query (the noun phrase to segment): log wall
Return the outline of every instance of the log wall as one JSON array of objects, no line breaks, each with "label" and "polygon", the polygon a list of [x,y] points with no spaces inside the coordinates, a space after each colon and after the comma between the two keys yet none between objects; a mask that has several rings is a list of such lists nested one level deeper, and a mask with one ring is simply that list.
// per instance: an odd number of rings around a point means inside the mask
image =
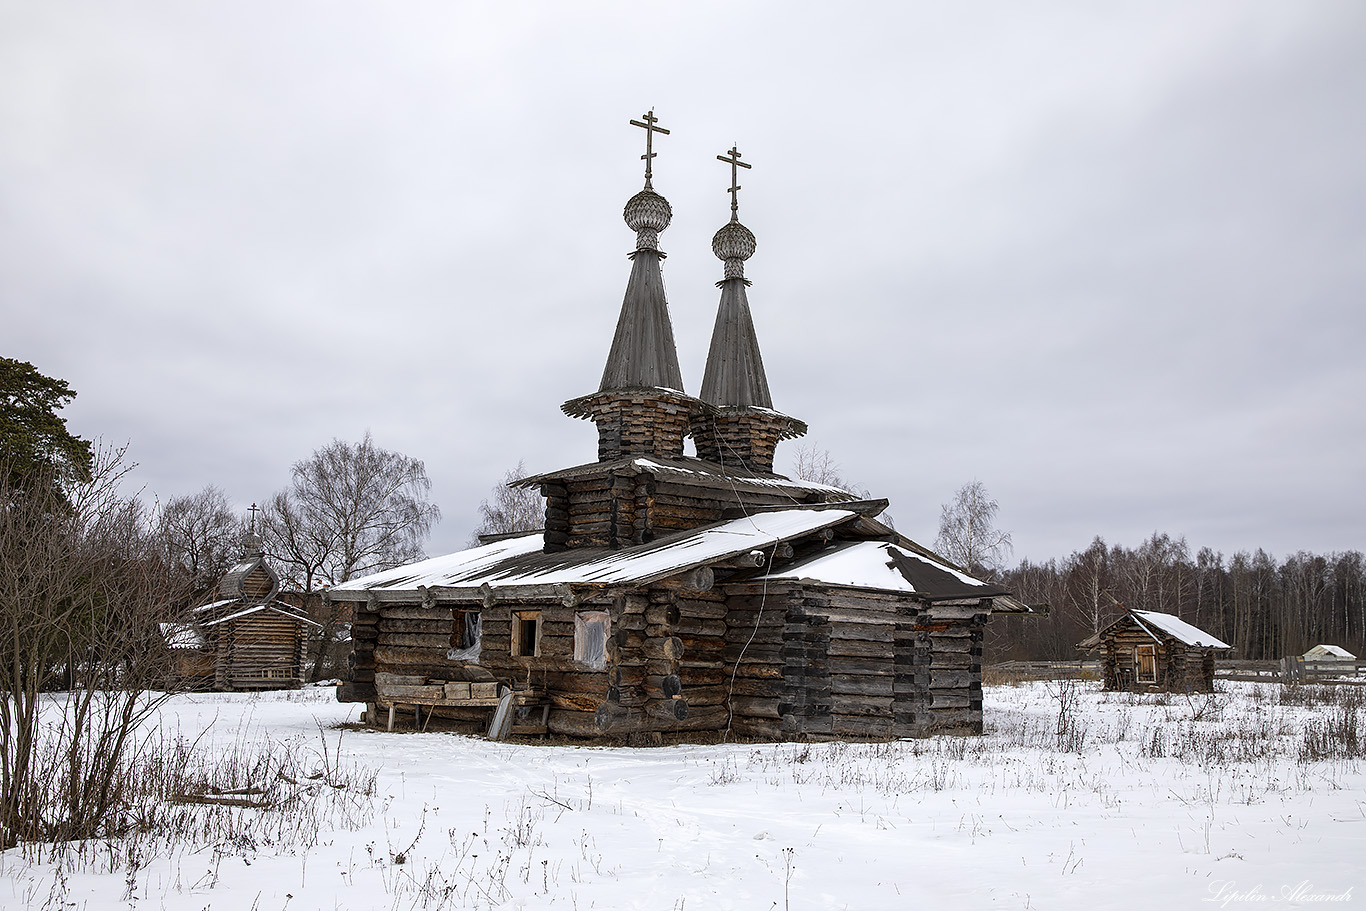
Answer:
[{"label": "log wall", "polygon": [[[482,681],[545,693],[550,703],[549,731],[565,735],[614,739],[650,734],[712,731],[770,739],[880,739],[955,731],[981,732],[981,645],[986,612],[982,607],[926,608],[900,596],[824,586],[735,584],[704,590],[660,583],[629,594],[568,607],[558,602],[499,602],[483,609],[480,651],[476,661],[450,659],[455,616],[450,607],[387,603],[358,611],[354,628],[356,692],[368,685],[381,702],[396,695],[374,681],[401,681],[402,687],[443,687],[453,683]],[[574,615],[586,608],[607,611],[610,625],[603,667],[592,667],[574,659]],[[513,614],[528,608],[540,610],[539,656],[512,656]],[[487,722],[488,712],[437,706],[432,713],[456,721]]]},{"label": "log wall", "polygon": [[263,610],[239,619],[217,625],[214,644],[214,687],[220,691],[294,688],[301,685],[304,647],[304,637],[301,623],[269,610]]},{"label": "log wall", "polygon": [[[1213,650],[1189,646],[1170,638],[1157,643],[1147,632],[1133,625],[1111,631],[1103,639],[1103,663],[1104,685],[1107,690],[1190,692],[1212,692],[1215,662]],[[1140,646],[1154,646],[1156,682],[1138,681],[1135,649]]]}]

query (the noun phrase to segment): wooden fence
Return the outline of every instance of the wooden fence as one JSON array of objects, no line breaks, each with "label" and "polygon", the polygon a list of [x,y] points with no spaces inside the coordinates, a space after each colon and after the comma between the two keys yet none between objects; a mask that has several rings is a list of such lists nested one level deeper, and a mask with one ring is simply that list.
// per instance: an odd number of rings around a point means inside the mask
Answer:
[{"label": "wooden fence", "polygon": [[1235,681],[1282,683],[1327,683],[1366,684],[1366,661],[1307,660],[1299,656],[1287,656],[1279,660],[1219,660],[1216,666],[1216,678]]},{"label": "wooden fence", "polygon": [[[1366,685],[1366,661],[1308,660],[1298,656],[1288,656],[1279,660],[1216,660],[1215,679],[1271,683],[1318,683],[1331,682]],[[1010,661],[988,666],[983,669],[984,682],[991,683],[1015,680],[1100,679],[1103,673],[1101,661]]]},{"label": "wooden fence", "polygon": [[1103,671],[1101,662],[1097,660],[1084,661],[1007,661],[983,668],[984,682],[989,683],[1023,680],[1086,679],[1100,679]]}]

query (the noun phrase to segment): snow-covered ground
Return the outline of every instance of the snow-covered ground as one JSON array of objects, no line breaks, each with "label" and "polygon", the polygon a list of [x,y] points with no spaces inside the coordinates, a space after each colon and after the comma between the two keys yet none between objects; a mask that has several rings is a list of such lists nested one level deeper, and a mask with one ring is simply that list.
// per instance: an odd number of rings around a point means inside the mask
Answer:
[{"label": "snow-covered ground", "polygon": [[[1070,694],[1052,683],[987,688],[987,735],[869,744],[690,745],[637,749],[509,744],[447,734],[390,734],[337,727],[356,718],[357,707],[334,703],[330,689],[256,696],[211,694],[177,697],[160,714],[167,737],[195,741],[197,754],[229,754],[244,771],[273,745],[322,775],[311,784],[302,775],[285,810],[181,808],[204,819],[174,846],[137,842],[89,847],[61,862],[18,849],[0,855],[0,908],[153,909],[272,911],[279,909],[540,908],[591,909],[1171,908],[1320,905],[1325,899],[1366,900],[1366,780],[1361,759],[1305,759],[1306,729],[1332,721],[1344,729],[1366,718],[1362,706],[1284,704],[1277,685],[1225,684],[1215,699],[1103,694],[1090,682]],[[1073,724],[1059,728],[1060,699],[1071,697]]]}]

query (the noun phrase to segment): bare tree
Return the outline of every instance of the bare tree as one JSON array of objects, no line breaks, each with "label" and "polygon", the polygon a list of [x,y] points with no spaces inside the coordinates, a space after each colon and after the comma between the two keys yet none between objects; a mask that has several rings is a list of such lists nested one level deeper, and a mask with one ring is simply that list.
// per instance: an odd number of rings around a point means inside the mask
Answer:
[{"label": "bare tree", "polygon": [[194,494],[169,499],[159,510],[157,529],[171,567],[189,581],[193,595],[197,596],[214,588],[222,576],[238,557],[243,529],[241,521],[234,513],[225,493],[218,487],[211,485]]},{"label": "bare tree", "polygon": [[[21,841],[78,839],[117,834],[124,824],[125,786],[141,743],[135,732],[168,695],[149,691],[165,683],[167,656],[157,622],[177,619],[174,608],[185,593],[173,586],[154,527],[140,501],[119,494],[119,483],[130,467],[121,450],[95,451],[88,473],[77,480],[52,474],[43,483],[15,486],[7,466],[0,466],[0,846],[8,847]],[[61,688],[61,696],[47,697],[43,691]]]},{"label": "bare tree", "polygon": [[1104,625],[1118,613],[1107,590],[1112,584],[1109,551],[1103,539],[1098,535],[1084,552],[1073,552],[1063,567],[1067,583],[1067,602],[1088,633],[1093,635],[1099,632]]},{"label": "bare tree", "polygon": [[[861,499],[869,499],[873,496],[868,489],[846,479],[843,475],[841,467],[833,458],[829,450],[811,444],[798,446],[794,449],[791,476],[798,479],[835,487]],[[890,512],[884,511],[877,519],[890,528],[895,528],[894,520]]]},{"label": "bare tree", "polygon": [[506,472],[492,490],[489,498],[482,501],[479,508],[480,522],[471,539],[471,545],[478,545],[481,535],[495,535],[537,531],[545,526],[545,501],[537,489],[514,487],[513,483],[525,476],[524,461],[519,461],[516,467]]},{"label": "bare tree", "polygon": [[935,548],[942,555],[970,571],[992,575],[998,574],[1012,550],[1011,534],[996,529],[994,523],[999,507],[998,502],[990,497],[981,481],[975,480],[958,489],[953,501],[942,506],[940,523]]},{"label": "bare tree", "polygon": [[851,486],[843,478],[839,464],[834,460],[828,449],[819,448],[814,444],[805,444],[795,447],[793,452],[792,477],[799,479],[849,490]]},{"label": "bare tree", "polygon": [[311,591],[319,581],[335,585],[361,575],[422,559],[425,541],[441,513],[428,499],[430,484],[423,461],[377,447],[368,431],[363,440],[355,444],[336,440],[293,465],[291,484],[272,499],[264,513],[265,537],[272,555],[291,566],[304,591]]},{"label": "bare tree", "polygon": [[[287,576],[311,603],[315,591],[359,576],[422,559],[423,547],[434,523],[440,518],[439,508],[428,500],[430,485],[423,461],[377,447],[368,431],[359,444],[336,440],[293,465],[291,484],[272,498],[263,513],[263,534],[269,554],[284,564]],[[336,622],[335,609],[321,610],[322,623],[312,679],[319,680],[332,661]]]}]

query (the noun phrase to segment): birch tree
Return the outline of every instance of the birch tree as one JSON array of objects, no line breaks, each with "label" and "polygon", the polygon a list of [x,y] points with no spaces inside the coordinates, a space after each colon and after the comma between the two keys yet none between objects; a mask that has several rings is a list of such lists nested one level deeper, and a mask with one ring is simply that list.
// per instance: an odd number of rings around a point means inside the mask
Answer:
[{"label": "birch tree", "polygon": [[943,504],[935,549],[942,555],[967,570],[993,576],[1002,571],[1004,562],[1012,552],[1011,534],[995,528],[995,518],[999,508],[998,502],[989,496],[982,482],[975,480],[960,488],[951,502]]}]

